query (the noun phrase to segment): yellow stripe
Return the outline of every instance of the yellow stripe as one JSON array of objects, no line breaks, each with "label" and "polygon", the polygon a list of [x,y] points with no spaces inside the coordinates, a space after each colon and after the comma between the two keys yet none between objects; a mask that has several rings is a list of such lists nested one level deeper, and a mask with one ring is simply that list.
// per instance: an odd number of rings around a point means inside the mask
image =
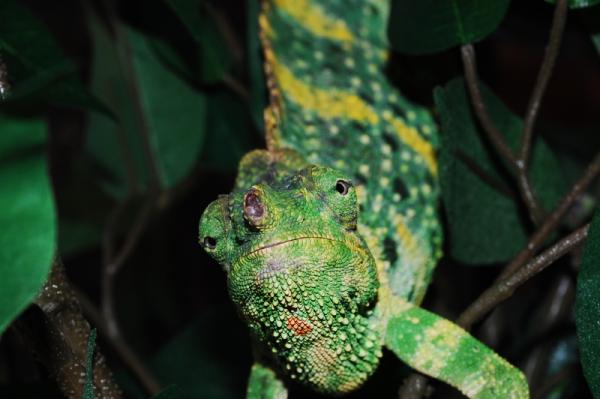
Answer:
[{"label": "yellow stripe", "polygon": [[411,366],[434,377],[439,378],[443,369],[445,368],[449,361],[456,353],[463,337],[465,333],[455,325],[444,319],[439,319],[432,325],[424,330],[422,338],[418,347],[413,356],[414,362]]},{"label": "yellow stripe", "polygon": [[326,119],[337,118],[347,118],[372,124],[378,123],[379,118],[376,112],[366,103],[359,97],[353,94],[334,89],[324,90],[309,85],[296,78],[290,70],[273,57],[272,62],[273,69],[281,92],[292,98],[294,102],[304,108],[315,111],[322,117]]},{"label": "yellow stripe", "polygon": [[406,144],[422,157],[434,176],[437,175],[437,163],[434,150],[432,146],[418,134],[417,130],[413,127],[408,126],[400,119],[395,118],[391,120],[392,126],[400,138],[402,142]]},{"label": "yellow stripe", "polygon": [[310,31],[313,35],[344,42],[349,42],[353,40],[353,35],[343,20],[337,19],[333,19],[324,13],[322,9],[317,6],[312,4],[313,2],[309,0],[272,0],[275,5],[298,21],[304,28]]},{"label": "yellow stripe", "polygon": [[[280,89],[296,103],[305,108],[316,112],[325,119],[338,118],[348,118],[353,120],[375,124],[379,122],[379,117],[372,107],[359,97],[354,94],[334,89],[325,90],[311,86],[296,78],[288,68],[280,63],[272,56],[270,60]],[[419,135],[416,129],[405,124],[399,119],[393,118],[390,122],[394,130],[398,135],[402,143],[406,144],[422,158],[434,176],[437,175],[437,164],[433,147]]]}]

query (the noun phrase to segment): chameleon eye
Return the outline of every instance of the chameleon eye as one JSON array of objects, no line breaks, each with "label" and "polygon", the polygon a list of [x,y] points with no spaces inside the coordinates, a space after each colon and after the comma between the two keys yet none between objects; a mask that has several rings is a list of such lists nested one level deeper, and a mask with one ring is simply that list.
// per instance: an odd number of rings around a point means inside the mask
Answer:
[{"label": "chameleon eye", "polygon": [[203,245],[205,249],[211,250],[215,249],[217,244],[217,240],[215,238],[208,236],[206,236],[203,241]]},{"label": "chameleon eye", "polygon": [[335,187],[336,190],[339,194],[344,196],[347,195],[352,185],[351,183],[340,179],[341,180],[337,180]]}]

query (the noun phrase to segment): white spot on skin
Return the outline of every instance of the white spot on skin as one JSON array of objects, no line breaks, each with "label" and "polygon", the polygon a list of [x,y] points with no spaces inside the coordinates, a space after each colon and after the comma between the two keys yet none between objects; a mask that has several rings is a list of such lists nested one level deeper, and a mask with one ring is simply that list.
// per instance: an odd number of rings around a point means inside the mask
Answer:
[{"label": "white spot on skin", "polygon": [[376,64],[371,64],[373,63],[369,64],[367,68],[369,73],[375,75],[378,73],[378,68]]},{"label": "white spot on skin", "polygon": [[358,87],[361,86],[362,82],[360,78],[356,76],[353,76],[350,80],[352,86]]},{"label": "white spot on skin", "polygon": [[430,134],[431,132],[431,127],[427,125],[423,125],[422,128],[423,133],[426,134]]},{"label": "white spot on skin", "polygon": [[411,154],[409,151],[402,151],[401,154],[402,161],[403,160],[407,161],[411,160],[412,155]]},{"label": "white spot on skin", "polygon": [[314,54],[315,59],[319,61],[322,61],[324,58],[324,54],[320,51],[315,51]]},{"label": "white spot on skin", "polygon": [[389,121],[393,118],[393,113],[389,110],[384,110],[382,114],[384,120]]},{"label": "white spot on skin", "polygon": [[399,202],[401,199],[401,198],[400,194],[396,193],[394,193],[392,198],[395,202]]},{"label": "white spot on skin", "polygon": [[382,170],[385,172],[391,172],[392,168],[392,161],[389,159],[384,159],[382,162]]},{"label": "white spot on skin", "polygon": [[370,143],[370,137],[368,135],[364,134],[360,136],[360,142],[365,145]]},{"label": "white spot on skin", "polygon": [[388,186],[390,181],[389,178],[384,176],[384,177],[381,178],[379,182],[382,187],[386,187]]},{"label": "white spot on skin", "polygon": [[413,111],[408,111],[406,114],[408,120],[412,120],[416,119],[416,113]]},{"label": "white spot on skin", "polygon": [[365,164],[363,164],[359,166],[359,172],[365,176],[368,176],[370,171],[369,165]]},{"label": "white spot on skin", "polygon": [[382,145],[381,149],[382,153],[387,155],[391,154],[392,150],[389,144],[386,143]]},{"label": "white spot on skin", "polygon": [[349,58],[346,58],[344,62],[345,66],[349,68],[354,68],[355,64],[353,59]]},{"label": "white spot on skin", "polygon": [[339,127],[336,125],[329,125],[329,131],[331,134],[332,135],[337,135],[339,132]]},{"label": "white spot on skin", "polygon": [[422,185],[421,190],[424,193],[422,194],[429,195],[431,192],[431,187],[430,185],[425,183],[425,184]]}]

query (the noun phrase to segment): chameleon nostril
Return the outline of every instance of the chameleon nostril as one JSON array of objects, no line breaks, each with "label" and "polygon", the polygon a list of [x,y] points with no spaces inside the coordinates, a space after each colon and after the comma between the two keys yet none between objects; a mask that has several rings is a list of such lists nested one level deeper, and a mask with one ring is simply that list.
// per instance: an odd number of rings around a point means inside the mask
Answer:
[{"label": "chameleon nostril", "polygon": [[262,217],[264,213],[264,206],[257,192],[253,191],[249,191],[245,196],[244,201],[244,212],[247,217],[254,220],[258,219]]}]

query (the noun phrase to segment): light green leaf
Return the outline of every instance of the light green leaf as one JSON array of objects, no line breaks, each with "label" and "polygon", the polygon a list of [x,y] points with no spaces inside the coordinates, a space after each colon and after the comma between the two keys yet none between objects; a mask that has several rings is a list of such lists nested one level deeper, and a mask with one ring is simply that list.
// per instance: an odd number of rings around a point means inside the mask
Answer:
[{"label": "light green leaf", "polygon": [[251,111],[253,119],[258,130],[264,132],[264,119],[263,114],[267,104],[267,92],[263,69],[262,48],[259,37],[259,27],[258,23],[260,10],[260,0],[246,0],[247,8],[247,51],[250,92]]},{"label": "light green leaf", "polygon": [[600,397],[600,359],[600,256],[600,208],[596,212],[591,224],[582,257],[582,261],[577,281],[575,312],[576,325],[581,361],[586,379],[592,392],[596,398]]},{"label": "light green leaf", "polygon": [[502,20],[510,4],[510,0],[479,1],[475,0],[447,0],[443,1],[429,0],[392,0],[391,12],[388,24],[388,36],[393,48],[398,51],[411,54],[423,54],[441,51],[457,45],[475,42],[483,39],[495,30]]},{"label": "light green leaf", "polygon": [[[507,178],[497,157],[490,148],[475,120],[467,93],[462,79],[454,79],[443,88],[436,88],[434,95],[441,118],[442,149],[440,155],[440,178],[444,207],[448,219],[450,252],[455,259],[467,264],[484,264],[506,261],[524,246],[528,235],[528,222],[522,209],[517,206],[521,201],[514,187],[514,179]],[[552,209],[560,198],[565,186],[559,164],[543,140],[538,138],[535,142],[531,158],[530,175],[533,187],[545,209]],[[519,145],[522,129],[522,121],[508,110],[486,87],[482,85],[483,98],[498,129],[505,134],[508,144],[514,149]]]},{"label": "light green leaf", "polygon": [[[150,165],[155,164],[161,190],[172,187],[186,177],[198,160],[204,141],[206,110],[206,99],[204,94],[192,87],[163,63],[154,50],[152,38],[126,26],[119,26],[120,34],[116,43],[97,19],[90,22],[94,41],[93,91],[109,105],[118,119],[118,123],[101,115],[90,115],[87,147],[97,162],[107,173],[106,187],[111,194],[120,199],[131,189],[129,180],[138,180],[141,191],[150,186]],[[132,175],[128,175],[127,162],[132,165]],[[144,137],[148,140],[149,146],[145,148]]]},{"label": "light green leaf", "polygon": [[18,314],[25,309],[36,296],[46,280],[55,250],[55,212],[53,198],[47,171],[44,147],[46,140],[46,126],[41,120],[21,119],[0,114],[0,227],[0,311],[0,335]]}]

